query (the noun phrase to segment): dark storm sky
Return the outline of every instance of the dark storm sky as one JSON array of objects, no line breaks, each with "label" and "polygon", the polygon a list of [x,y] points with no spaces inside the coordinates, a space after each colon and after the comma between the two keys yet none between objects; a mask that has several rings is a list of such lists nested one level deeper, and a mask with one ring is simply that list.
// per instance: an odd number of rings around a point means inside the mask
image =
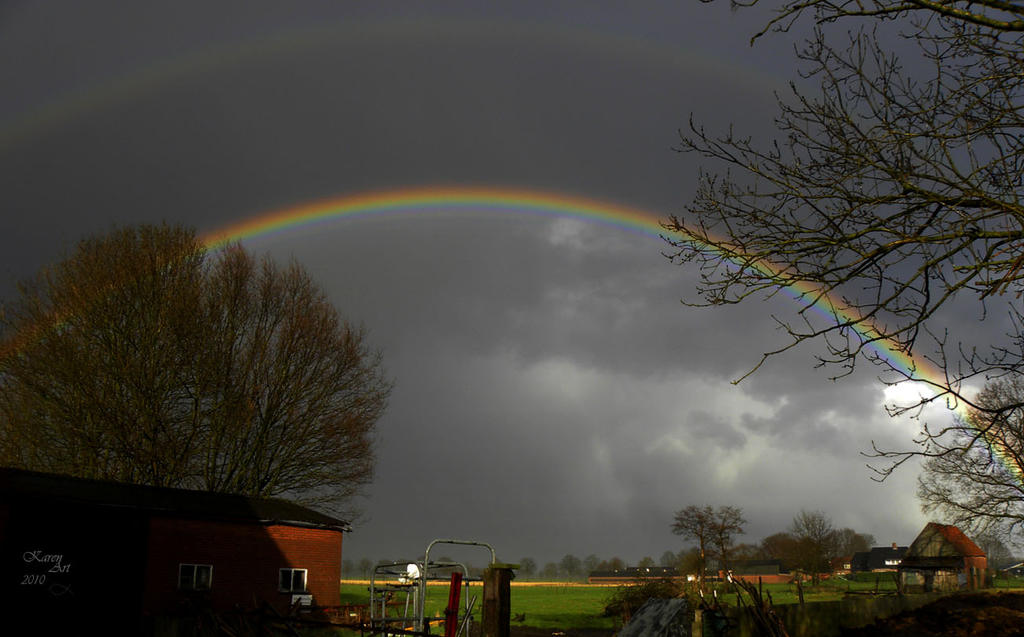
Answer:
[{"label": "dark storm sky", "polygon": [[[257,214],[327,197],[434,184],[540,189],[610,201],[664,215],[681,209],[693,194],[699,159],[671,150],[691,113],[710,128],[735,125],[763,140],[771,135],[773,96],[794,74],[790,37],[747,43],[764,16],[690,2],[578,3],[274,2],[164,3],[96,2],[7,3],[0,8],[0,182],[3,216],[0,295],[12,295],[15,282],[56,258],[77,238],[133,222],[183,221],[204,232]],[[875,534],[880,543],[910,543],[922,524],[911,469],[880,485],[871,481],[860,453],[874,441],[903,446],[920,425],[886,417],[882,387],[869,370],[835,384],[814,367],[812,347],[778,359],[741,385],[730,384],[784,339],[769,316],[794,311],[786,299],[729,309],[695,310],[678,303],[693,294],[694,274],[665,260],[659,240],[577,220],[464,212],[447,215],[374,217],[252,239],[247,247],[304,263],[346,317],[365,323],[396,385],[391,407],[379,426],[379,472],[362,505],[366,513],[346,542],[347,559],[416,555],[435,536],[491,541],[503,559],[555,560],[568,553],[635,560],[683,547],[669,529],[673,511],[693,503],[741,505],[749,521],[747,542],[784,528],[801,508],[825,510],[840,525]]]}]

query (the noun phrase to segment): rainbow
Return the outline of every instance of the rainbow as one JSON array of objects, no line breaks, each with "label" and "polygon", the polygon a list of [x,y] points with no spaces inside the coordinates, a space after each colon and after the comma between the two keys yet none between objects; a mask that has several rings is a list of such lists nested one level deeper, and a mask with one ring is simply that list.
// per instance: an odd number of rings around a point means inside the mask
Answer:
[{"label": "rainbow", "polygon": [[[231,243],[342,221],[382,215],[427,215],[457,212],[510,214],[575,219],[661,240],[672,234],[662,225],[659,215],[643,209],[612,202],[548,191],[502,187],[458,186],[427,186],[364,192],[311,201],[262,213],[205,233],[200,238],[209,250],[218,250]],[[865,321],[836,297],[824,293],[811,284],[799,283],[783,289],[794,300],[810,307],[828,319],[851,325],[875,353],[908,379],[942,390],[946,383],[945,375],[925,357],[910,355],[877,339],[877,332],[870,321]],[[982,432],[989,448],[1007,470],[1024,483],[1024,469],[1017,464],[1002,444]],[[703,250],[718,254],[728,262],[728,257],[692,237],[680,237]],[[769,276],[782,274],[773,266],[758,264],[759,272]],[[966,415],[966,406],[961,400],[953,410],[960,416]]]},{"label": "rainbow", "polygon": [[[230,243],[346,220],[383,215],[422,215],[458,212],[484,212],[574,219],[602,225],[635,234],[661,239],[672,234],[662,224],[659,215],[643,209],[581,196],[531,189],[465,186],[428,186],[364,192],[316,200],[259,214],[205,233],[200,238],[209,249],[216,250]],[[850,310],[842,310],[844,304],[834,297],[822,294],[811,284],[800,283],[786,288],[787,295],[810,306],[822,316],[851,324],[877,354],[905,376],[922,382],[942,384],[945,380],[935,366],[923,358],[910,356],[894,347],[888,348],[873,335],[873,326]],[[758,267],[763,275],[774,276],[781,272],[762,263]],[[694,239],[683,237],[702,249],[715,253],[713,248]]]},{"label": "rainbow", "polygon": [[356,47],[395,42],[493,43],[496,36],[509,41],[541,42],[570,49],[598,52],[612,51],[617,59],[640,64],[662,64],[682,73],[717,78],[727,77],[742,85],[759,87],[768,93],[787,82],[787,76],[774,74],[770,69],[756,69],[724,61],[718,57],[683,47],[676,41],[658,41],[645,34],[621,34],[582,25],[566,25],[508,20],[416,16],[379,19],[345,19],[313,25],[285,27],[252,37],[196,47],[177,55],[141,62],[134,69],[65,93],[0,123],[0,150],[15,149],[47,131],[105,109],[154,93],[179,81],[239,68],[247,64],[260,63],[294,51],[312,51],[324,46]]}]

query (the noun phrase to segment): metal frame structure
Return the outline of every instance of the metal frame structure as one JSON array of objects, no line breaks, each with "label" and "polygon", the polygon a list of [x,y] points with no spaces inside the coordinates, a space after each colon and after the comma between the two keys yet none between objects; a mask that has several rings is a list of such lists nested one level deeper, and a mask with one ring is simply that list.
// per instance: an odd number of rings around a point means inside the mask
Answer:
[{"label": "metal frame structure", "polygon": [[[481,542],[451,539],[434,539],[428,545],[420,562],[384,562],[375,566],[370,582],[370,620],[372,632],[388,635],[429,635],[431,622],[443,621],[445,617],[425,617],[427,582],[449,579],[452,569],[460,569],[466,588],[466,594],[462,611],[456,619],[458,626],[457,635],[462,635],[469,623],[472,610],[476,602],[476,596],[469,597],[469,583],[481,579],[469,577],[467,566],[460,562],[435,562],[430,559],[431,550],[438,544],[484,547],[490,551],[490,564],[497,563],[495,551],[491,545]],[[389,617],[387,613],[388,598],[397,593],[405,594],[403,614]],[[378,584],[378,575],[399,577],[399,584]],[[397,570],[404,566],[406,571]]]}]

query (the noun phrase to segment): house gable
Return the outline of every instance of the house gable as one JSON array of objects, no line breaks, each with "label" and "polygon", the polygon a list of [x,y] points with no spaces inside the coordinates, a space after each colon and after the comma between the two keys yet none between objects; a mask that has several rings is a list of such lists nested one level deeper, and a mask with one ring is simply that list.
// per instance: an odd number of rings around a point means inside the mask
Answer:
[{"label": "house gable", "polygon": [[929,522],[909,547],[903,561],[904,566],[934,566],[962,564],[965,558],[985,558],[985,553],[959,529],[952,525],[945,525],[933,522]]},{"label": "house gable", "polygon": [[975,589],[981,586],[987,564],[984,552],[955,526],[929,522],[910,546],[899,568],[901,581],[904,586],[921,586],[924,591],[943,590],[954,590],[961,588]]}]

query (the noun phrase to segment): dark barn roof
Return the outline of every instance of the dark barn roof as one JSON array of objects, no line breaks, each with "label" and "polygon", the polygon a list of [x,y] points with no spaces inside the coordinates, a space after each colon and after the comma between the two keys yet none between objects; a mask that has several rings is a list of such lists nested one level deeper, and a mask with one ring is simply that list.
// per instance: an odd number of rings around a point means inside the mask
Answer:
[{"label": "dark barn roof", "polygon": [[223,520],[233,520],[335,529],[341,531],[351,531],[348,523],[286,500],[270,498],[266,499],[203,491],[138,485],[102,480],[96,480],[7,468],[0,468],[0,500],[25,499],[32,501],[44,500],[77,505],[131,509],[158,515]]}]

